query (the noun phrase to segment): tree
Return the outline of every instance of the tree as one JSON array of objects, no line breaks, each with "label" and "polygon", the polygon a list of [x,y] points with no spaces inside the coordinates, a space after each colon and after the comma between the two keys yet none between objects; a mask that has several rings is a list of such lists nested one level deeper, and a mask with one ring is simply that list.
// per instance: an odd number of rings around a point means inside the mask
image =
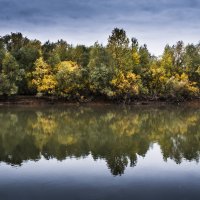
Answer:
[{"label": "tree", "polygon": [[142,84],[140,76],[133,73],[129,72],[125,74],[122,72],[120,72],[116,74],[116,75],[111,82],[111,83],[113,87],[113,96],[117,98],[126,100],[130,101],[131,99],[132,98],[138,96],[141,92],[142,94]]},{"label": "tree", "polygon": [[79,92],[80,86],[79,82],[81,74],[80,68],[78,67],[77,63],[70,61],[63,61],[56,66],[57,73],[56,74],[57,88],[56,92],[59,96],[68,97],[72,97],[79,96]]},{"label": "tree", "polygon": [[0,36],[0,72],[2,69],[2,62],[6,52],[5,51],[3,40]]},{"label": "tree", "polygon": [[17,60],[20,66],[20,68],[22,68],[27,72],[32,72],[33,70],[34,64],[37,59],[41,56],[41,45],[40,41],[36,40],[30,40],[29,42],[19,49],[18,54],[18,60]]},{"label": "tree", "polygon": [[97,42],[91,47],[89,55],[89,61],[88,66],[91,70],[92,69],[102,64],[109,66],[111,61],[110,56],[107,50],[101,45]]},{"label": "tree", "polygon": [[184,58],[185,64],[185,73],[187,73],[191,81],[197,82],[199,88],[200,86],[200,58],[199,54],[200,50],[200,44],[195,45],[191,44],[190,44],[186,46],[185,53],[185,60]]},{"label": "tree", "polygon": [[175,72],[175,68],[173,62],[173,52],[172,48],[168,45],[167,44],[164,50],[164,52],[161,58],[161,67],[165,69],[166,70],[166,74],[168,77],[172,76]]},{"label": "tree", "polygon": [[6,53],[4,58],[3,59],[2,66],[2,70],[0,74],[0,94],[3,95],[12,95],[17,93],[18,91],[17,83],[21,78],[22,73],[23,75],[23,70],[20,70],[16,60],[10,53]]},{"label": "tree", "polygon": [[2,38],[4,42],[7,52],[8,51],[14,56],[17,61],[18,61],[18,54],[20,49],[29,42],[29,39],[25,37],[20,33],[11,33],[10,35],[6,35]]},{"label": "tree", "polygon": [[40,58],[36,60],[35,65],[35,69],[32,74],[33,77],[32,82],[33,85],[36,89],[38,93],[43,94],[54,94],[55,90],[55,88],[57,84],[55,77],[50,66],[45,62],[44,61],[42,57],[40,57]]},{"label": "tree", "polygon": [[171,97],[179,99],[181,99],[194,96],[198,96],[199,94],[199,88],[197,87],[195,82],[193,82],[189,81],[188,76],[188,75],[184,73],[180,75],[176,74],[175,76],[170,77],[166,84],[166,94],[167,94]]},{"label": "tree", "polygon": [[149,94],[154,98],[158,98],[163,96],[164,95],[166,91],[165,89],[168,78],[166,74],[166,70],[164,66],[161,64],[159,64],[163,62],[162,61],[160,62],[156,61],[158,62],[153,62],[151,66],[150,67],[148,74],[148,84],[147,86]]},{"label": "tree", "polygon": [[25,73],[23,74],[22,79],[18,84],[19,90],[19,94],[33,94],[33,91],[29,87],[31,80],[31,76],[29,75],[33,72],[34,68],[34,64],[36,61],[41,55],[41,45],[40,41],[36,40],[30,40],[29,42],[19,49],[17,56],[18,60],[17,59],[20,69],[24,69]]},{"label": "tree", "polygon": [[132,59],[131,52],[129,46],[129,40],[127,36],[126,37],[126,32],[122,29],[115,28],[112,32],[112,34],[113,35],[109,36],[107,48],[111,55],[114,61],[114,66],[116,69],[117,70],[130,70],[132,65]]},{"label": "tree", "polygon": [[156,57],[151,55],[146,45],[141,46],[136,38],[129,39],[124,29],[115,28],[110,35],[106,46],[101,45],[97,42],[92,46],[88,47],[84,45],[72,46],[62,39],[55,42],[48,41],[43,44],[38,40],[31,40],[19,33],[13,33],[0,37],[0,95],[9,95],[13,94],[26,95],[35,95],[37,92],[45,95],[55,95],[73,98],[91,99],[93,97],[104,97],[116,99],[123,99],[128,100],[140,97],[151,98],[178,98],[199,97],[200,79],[200,44],[191,44],[185,45],[181,40],[172,46],[166,45],[162,56]]},{"label": "tree", "polygon": [[43,44],[42,47],[42,56],[45,61],[47,61],[52,53],[56,47],[56,44],[55,43],[51,43],[49,40]]},{"label": "tree", "polygon": [[173,56],[174,60],[173,59],[174,64],[173,62],[176,71],[177,73],[184,72],[182,71],[185,66],[184,65],[184,60],[185,50],[183,41],[178,41],[177,44],[172,47],[173,52]]},{"label": "tree", "polygon": [[77,63],[77,64],[83,68],[86,68],[89,62],[89,48],[85,47],[87,46],[81,45],[77,45],[73,50],[72,60]]},{"label": "tree", "polygon": [[136,38],[132,38],[131,40],[132,44],[131,47],[132,45],[132,53],[133,67],[133,71],[137,73],[141,72],[140,71],[140,62],[139,47],[138,40]]},{"label": "tree", "polygon": [[113,74],[113,70],[111,67],[111,61],[109,57],[109,54],[105,48],[101,45],[100,45],[96,42],[90,51],[90,58],[88,66],[89,76],[89,86],[92,92],[98,94],[108,95],[109,96],[111,91],[110,88],[110,81],[112,80]]}]

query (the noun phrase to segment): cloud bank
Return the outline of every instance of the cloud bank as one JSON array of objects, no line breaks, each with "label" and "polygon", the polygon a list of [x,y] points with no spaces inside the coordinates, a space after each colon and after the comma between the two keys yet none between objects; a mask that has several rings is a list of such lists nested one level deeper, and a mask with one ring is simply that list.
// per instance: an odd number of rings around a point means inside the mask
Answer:
[{"label": "cloud bank", "polygon": [[0,36],[12,32],[22,32],[27,36],[33,38],[37,38],[43,41],[50,40],[55,41],[62,38],[73,44],[82,44],[91,45],[97,40],[101,43],[106,44],[109,35],[114,27],[124,28],[127,32],[128,36],[138,38],[140,43],[146,43],[153,54],[160,55],[166,43],[173,44],[179,40],[183,40],[185,43],[192,42],[198,42],[200,39],[200,29],[199,25],[200,19],[200,0],[113,0],[31,0],[0,0]]}]

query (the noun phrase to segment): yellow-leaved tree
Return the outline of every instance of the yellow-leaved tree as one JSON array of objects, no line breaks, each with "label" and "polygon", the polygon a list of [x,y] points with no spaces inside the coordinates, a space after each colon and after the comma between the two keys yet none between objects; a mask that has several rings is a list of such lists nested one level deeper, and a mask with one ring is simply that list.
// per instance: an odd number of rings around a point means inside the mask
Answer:
[{"label": "yellow-leaved tree", "polygon": [[184,73],[180,74],[182,75],[176,74],[170,78],[169,79],[166,84],[167,94],[168,94],[172,97],[181,98],[193,96],[198,96],[199,94],[199,88],[197,87],[197,83],[195,82],[190,81],[187,74]]},{"label": "yellow-leaved tree", "polygon": [[44,61],[42,57],[40,57],[40,58],[36,60],[35,65],[35,69],[32,74],[33,77],[32,82],[33,86],[36,87],[38,94],[54,94],[55,92],[55,88],[57,84],[57,82],[50,66],[45,62]]},{"label": "yellow-leaved tree", "polygon": [[126,100],[136,96],[141,92],[142,88],[142,84],[140,76],[135,74],[131,72],[123,73],[122,71],[118,71],[116,75],[111,82],[111,84],[113,87],[113,95],[114,97],[118,97],[123,99]]},{"label": "yellow-leaved tree", "polygon": [[167,75],[166,74],[166,70],[162,65],[160,66],[158,62],[154,62],[150,67],[149,74],[149,78],[148,85],[149,93],[152,97],[156,98],[161,96],[165,93],[165,89],[166,83],[168,79]]}]

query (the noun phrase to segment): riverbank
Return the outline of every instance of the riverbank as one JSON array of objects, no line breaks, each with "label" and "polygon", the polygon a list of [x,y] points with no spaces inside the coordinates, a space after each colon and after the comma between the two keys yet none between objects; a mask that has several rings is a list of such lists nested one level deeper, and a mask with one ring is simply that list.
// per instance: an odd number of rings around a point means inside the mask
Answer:
[{"label": "riverbank", "polygon": [[132,101],[126,102],[122,101],[110,100],[101,98],[91,99],[85,99],[81,101],[71,100],[69,100],[65,98],[61,98],[45,96],[41,97],[33,96],[20,96],[2,97],[1,95],[0,100],[0,106],[9,105],[50,105],[57,104],[76,105],[80,105],[84,104],[89,105],[100,105],[119,104],[140,105],[163,105],[167,104],[188,105],[192,104],[195,105],[200,105],[200,98],[192,99],[179,100],[171,99],[136,99]]}]

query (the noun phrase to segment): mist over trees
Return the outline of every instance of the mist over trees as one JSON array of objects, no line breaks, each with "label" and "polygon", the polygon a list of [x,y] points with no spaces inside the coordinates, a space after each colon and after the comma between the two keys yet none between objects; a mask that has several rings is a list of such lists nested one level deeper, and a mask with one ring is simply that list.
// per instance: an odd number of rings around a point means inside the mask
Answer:
[{"label": "mist over trees", "polygon": [[181,40],[172,46],[166,45],[162,55],[158,57],[153,56],[148,50],[147,45],[140,45],[136,38],[128,38],[125,31],[122,29],[115,28],[110,35],[106,47],[97,42],[92,46],[88,47],[83,45],[74,46],[63,40],[59,40],[55,43],[48,41],[43,44],[38,40],[31,40],[19,33],[13,33],[0,37],[0,95],[8,96],[13,95],[38,95],[64,97],[68,99],[78,100],[90,98],[96,98],[100,97],[106,99],[124,101],[128,102],[132,100],[141,98],[154,99],[185,99],[200,96],[200,43],[196,44],[189,44],[185,45]]}]

